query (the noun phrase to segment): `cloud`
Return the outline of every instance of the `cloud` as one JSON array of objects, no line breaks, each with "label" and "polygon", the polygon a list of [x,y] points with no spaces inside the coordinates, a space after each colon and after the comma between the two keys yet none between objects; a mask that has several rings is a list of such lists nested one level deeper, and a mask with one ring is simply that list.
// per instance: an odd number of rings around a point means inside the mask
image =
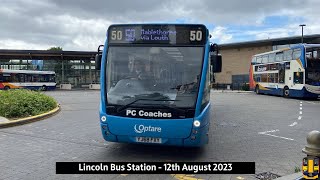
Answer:
[{"label": "cloud", "polygon": [[212,36],[210,39],[211,42],[220,43],[227,43],[231,41],[232,37],[232,35],[227,33],[227,28],[219,26],[215,27],[211,32],[210,30],[210,33]]},{"label": "cloud", "polygon": [[[1,48],[10,48],[15,46],[4,46],[9,40],[11,44],[17,43],[16,46],[26,45],[25,49],[32,47],[38,47],[41,49],[46,49],[53,45],[61,46],[66,50],[96,50],[97,46],[104,43],[106,31],[109,25],[115,23],[147,23],[154,22],[171,23],[178,22],[207,24],[210,28],[213,36],[213,40],[220,43],[239,41],[281,36],[294,35],[301,33],[301,31],[298,27],[299,23],[306,23],[305,34],[320,32],[320,15],[316,7],[320,6],[320,1],[314,0],[305,0],[302,7],[300,0],[281,0],[273,2],[261,0],[249,0],[243,1],[233,0],[223,1],[201,0],[196,1],[192,0],[164,0],[160,1],[156,0],[123,0],[111,1],[95,0],[91,1],[83,0],[45,0],[41,1],[25,0],[2,0],[0,10],[0,40]],[[283,22],[280,24],[266,25],[269,17],[273,16],[282,17],[288,17],[288,20],[277,20]],[[234,30],[233,26],[242,27]],[[249,27],[252,29],[245,29]]]}]

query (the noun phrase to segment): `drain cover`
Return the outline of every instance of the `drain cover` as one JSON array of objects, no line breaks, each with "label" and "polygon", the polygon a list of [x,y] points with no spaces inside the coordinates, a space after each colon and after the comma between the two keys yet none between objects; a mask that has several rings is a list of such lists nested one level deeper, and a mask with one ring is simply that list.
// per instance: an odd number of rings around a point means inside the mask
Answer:
[{"label": "drain cover", "polygon": [[270,172],[264,172],[262,173],[256,174],[255,177],[260,180],[272,180],[280,177],[282,177],[278,175]]}]

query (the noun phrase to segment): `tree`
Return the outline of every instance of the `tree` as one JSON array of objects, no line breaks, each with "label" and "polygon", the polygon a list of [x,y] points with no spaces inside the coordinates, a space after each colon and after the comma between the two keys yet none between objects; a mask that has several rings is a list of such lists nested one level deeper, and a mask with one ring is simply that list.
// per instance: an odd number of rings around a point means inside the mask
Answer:
[{"label": "tree", "polygon": [[63,51],[62,47],[56,46],[58,47],[52,47],[46,50],[53,51]]}]

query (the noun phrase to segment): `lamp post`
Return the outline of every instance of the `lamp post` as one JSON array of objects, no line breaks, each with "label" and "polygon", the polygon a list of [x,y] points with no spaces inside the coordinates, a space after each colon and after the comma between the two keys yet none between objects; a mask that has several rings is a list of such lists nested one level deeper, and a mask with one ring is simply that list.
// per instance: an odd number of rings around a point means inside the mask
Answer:
[{"label": "lamp post", "polygon": [[302,30],[301,43],[303,43],[303,27],[307,25],[304,24],[300,24],[299,26],[301,26]]}]

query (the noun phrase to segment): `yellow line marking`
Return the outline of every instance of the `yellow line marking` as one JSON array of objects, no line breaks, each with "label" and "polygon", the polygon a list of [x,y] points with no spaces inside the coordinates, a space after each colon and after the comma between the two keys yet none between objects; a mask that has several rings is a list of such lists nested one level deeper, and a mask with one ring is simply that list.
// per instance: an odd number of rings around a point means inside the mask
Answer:
[{"label": "yellow line marking", "polygon": [[192,175],[180,174],[171,174],[171,177],[172,175],[175,179],[180,180],[204,180],[199,178],[193,177],[191,177],[196,175]]},{"label": "yellow line marking", "polygon": [[246,179],[240,176],[237,176],[239,177],[235,177],[240,180],[242,180]]},{"label": "yellow line marking", "polygon": [[119,174],[122,176],[127,176],[129,174]]}]

